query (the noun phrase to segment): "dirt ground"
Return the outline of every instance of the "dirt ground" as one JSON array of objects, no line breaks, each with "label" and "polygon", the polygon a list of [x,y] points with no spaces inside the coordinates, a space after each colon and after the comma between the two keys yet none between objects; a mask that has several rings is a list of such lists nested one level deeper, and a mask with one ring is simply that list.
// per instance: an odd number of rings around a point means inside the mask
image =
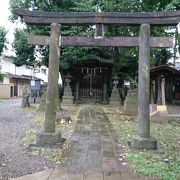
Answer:
[{"label": "dirt ground", "polygon": [[4,102],[0,103],[0,179],[6,180],[9,178],[19,177],[20,176],[37,172],[43,170],[47,168],[53,168],[56,166],[44,157],[38,156],[28,152],[27,148],[22,145],[22,139],[25,135],[27,131],[31,128],[41,130],[42,126],[38,125],[34,119],[41,113],[34,110],[24,110],[20,107],[21,105],[21,99],[9,99]]}]

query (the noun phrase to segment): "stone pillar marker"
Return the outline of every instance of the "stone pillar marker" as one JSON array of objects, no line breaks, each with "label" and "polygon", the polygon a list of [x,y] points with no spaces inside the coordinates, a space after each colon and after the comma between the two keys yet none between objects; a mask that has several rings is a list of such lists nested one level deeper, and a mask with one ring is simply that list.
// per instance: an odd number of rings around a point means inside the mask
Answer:
[{"label": "stone pillar marker", "polygon": [[63,97],[62,98],[62,106],[68,106],[66,107],[73,106],[73,98],[71,89],[70,85],[71,79],[71,77],[69,73],[68,74],[65,78],[64,93]]},{"label": "stone pillar marker", "polygon": [[138,85],[138,112],[139,112],[138,116],[139,122],[138,124],[139,128],[139,133],[138,131],[139,136],[147,138],[151,137],[150,136],[150,127],[149,108],[149,90],[150,92],[149,86],[150,76],[149,72],[150,66],[149,62],[150,60],[150,26],[145,24],[141,25],[140,33],[139,46],[139,66]]},{"label": "stone pillar marker", "polygon": [[159,94],[161,94],[161,100],[160,105],[157,106],[157,110],[159,118],[163,119],[163,122],[168,122],[168,113],[166,105],[165,94],[165,79],[162,75],[161,78],[160,86],[161,86],[160,90],[161,90]]},{"label": "stone pillar marker", "polygon": [[124,102],[123,111],[128,114],[137,114],[138,112],[138,90],[136,89],[129,89],[126,97]]},{"label": "stone pillar marker", "polygon": [[149,97],[150,89],[149,85],[150,81],[150,34],[150,25],[148,24],[142,24],[140,28],[139,47],[139,64],[138,85],[138,135],[133,137],[132,144],[132,148],[143,149],[157,149],[157,141],[153,138],[150,137],[150,123],[149,102]]},{"label": "stone pillar marker", "polygon": [[110,100],[109,104],[112,106],[119,107],[121,107],[121,104],[119,95],[119,91],[117,87],[118,83],[119,83],[117,79],[114,79],[113,83],[113,87]]},{"label": "stone pillar marker", "polygon": [[47,93],[46,102],[45,123],[45,132],[50,133],[55,132],[55,120],[57,108],[58,87],[59,68],[60,49],[59,46],[59,25],[54,23],[52,23],[51,26],[51,30],[49,50],[49,64],[48,83]]},{"label": "stone pillar marker", "polygon": [[165,78],[162,78],[161,82],[161,86],[162,96],[162,105],[166,105],[165,98]]},{"label": "stone pillar marker", "polygon": [[161,79],[159,77],[157,83],[158,88],[158,92],[157,103],[159,105],[161,105],[162,101],[162,95],[161,91],[162,93],[161,88]]},{"label": "stone pillar marker", "polygon": [[104,74],[103,85],[103,102],[106,103],[107,99],[107,75],[105,70]]},{"label": "stone pillar marker", "polygon": [[103,102],[106,102],[107,98],[107,84],[108,83],[104,82],[103,87]]},{"label": "stone pillar marker", "polygon": [[76,84],[76,93],[75,97],[77,98],[75,98],[77,102],[79,99],[79,81],[77,81]]},{"label": "stone pillar marker", "polygon": [[47,145],[45,144],[51,145],[55,145],[60,142],[61,138],[61,134],[57,132],[55,132],[55,123],[57,107],[58,97],[58,87],[59,67],[60,50],[59,45],[59,37],[60,29],[59,24],[53,23],[51,25],[51,32],[49,46],[50,50],[49,51],[49,67],[48,80],[48,84],[46,98],[46,106],[45,117],[44,132],[37,135],[37,144],[42,145]]}]

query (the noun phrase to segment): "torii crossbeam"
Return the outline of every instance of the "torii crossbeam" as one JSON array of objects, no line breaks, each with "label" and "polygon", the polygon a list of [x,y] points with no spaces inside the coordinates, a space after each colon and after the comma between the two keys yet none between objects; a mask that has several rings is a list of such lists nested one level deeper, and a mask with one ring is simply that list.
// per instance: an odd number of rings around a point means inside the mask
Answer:
[{"label": "torii crossbeam", "polygon": [[[59,43],[60,41],[61,46],[67,46],[92,47],[138,47],[139,45],[139,37],[105,37],[101,38],[87,37],[81,37],[67,36],[63,36],[59,38]],[[173,37],[151,37],[150,40],[150,47],[157,47],[161,48],[172,47],[173,45]],[[49,45],[50,39],[48,36],[29,36],[28,39],[28,44],[41,45]]]}]

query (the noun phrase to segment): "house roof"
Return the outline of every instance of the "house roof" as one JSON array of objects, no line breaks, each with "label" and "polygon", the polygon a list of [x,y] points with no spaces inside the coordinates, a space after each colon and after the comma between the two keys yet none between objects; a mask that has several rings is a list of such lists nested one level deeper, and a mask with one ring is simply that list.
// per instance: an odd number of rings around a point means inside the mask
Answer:
[{"label": "house roof", "polygon": [[162,64],[164,65],[160,65],[152,68],[150,70],[151,73],[163,71],[168,71],[174,73],[172,74],[176,74],[180,75],[180,70],[179,70],[174,67],[170,66],[166,64]]},{"label": "house roof", "polygon": [[[24,75],[17,75],[6,72],[6,74],[5,75],[10,78],[22,79],[31,80],[32,78],[32,76]],[[38,78],[34,77],[35,80],[41,80]]]}]

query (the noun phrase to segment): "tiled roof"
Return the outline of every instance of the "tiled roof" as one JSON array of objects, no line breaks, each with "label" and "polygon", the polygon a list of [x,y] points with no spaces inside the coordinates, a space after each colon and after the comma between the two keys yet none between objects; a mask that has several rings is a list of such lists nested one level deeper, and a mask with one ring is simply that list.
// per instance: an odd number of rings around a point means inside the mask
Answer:
[{"label": "tiled roof", "polygon": [[[5,74],[6,76],[11,78],[22,79],[31,80],[32,78],[32,76],[24,75],[17,75],[6,72]],[[35,77],[34,79],[37,80],[41,80]]]},{"label": "tiled roof", "polygon": [[165,64],[161,65],[151,68],[150,71],[152,73],[164,70],[171,72],[175,74],[179,74],[180,76],[180,70],[176,67],[169,66],[168,64]]}]

